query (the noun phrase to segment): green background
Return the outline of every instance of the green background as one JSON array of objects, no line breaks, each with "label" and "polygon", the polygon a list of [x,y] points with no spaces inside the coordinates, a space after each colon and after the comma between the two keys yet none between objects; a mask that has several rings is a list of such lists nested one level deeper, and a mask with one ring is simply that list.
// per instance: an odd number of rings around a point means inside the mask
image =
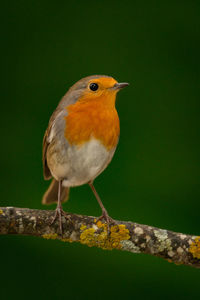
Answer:
[{"label": "green background", "polygon": [[[41,156],[43,135],[50,116],[60,99],[70,86],[84,76],[95,74],[111,75],[118,80],[130,82],[130,86],[118,94],[117,104],[121,125],[120,142],[113,160],[109,167],[95,182],[104,204],[113,218],[133,221],[185,233],[200,235],[200,124],[199,120],[200,108],[199,102],[200,58],[200,1],[52,1],[23,1],[5,1],[1,3],[1,64],[2,68],[1,87],[1,140],[0,155],[1,177],[1,206],[11,206],[47,209],[41,205],[41,198],[49,183],[43,180]],[[0,294],[2,299],[128,299],[133,298],[198,299],[200,276],[199,270],[184,266],[176,266],[156,257],[140,254],[134,254],[117,251],[106,251],[77,244],[71,244],[31,237],[11,236],[1,236],[0,242],[1,264]],[[100,216],[100,209],[88,186],[83,186],[71,190],[70,200],[63,208],[68,211],[81,214]]]}]

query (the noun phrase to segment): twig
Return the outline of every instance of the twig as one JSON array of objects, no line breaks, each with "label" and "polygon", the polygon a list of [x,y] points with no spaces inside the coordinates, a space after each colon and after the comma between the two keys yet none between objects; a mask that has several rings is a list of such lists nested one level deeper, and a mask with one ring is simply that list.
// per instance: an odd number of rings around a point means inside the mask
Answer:
[{"label": "twig", "polygon": [[161,229],[155,227],[129,222],[117,221],[117,225],[111,226],[110,235],[107,234],[107,225],[99,221],[94,217],[70,214],[71,221],[67,220],[63,217],[63,237],[60,237],[58,221],[51,225],[49,225],[55,211],[50,210],[38,210],[25,208],[5,207],[0,207],[0,235],[13,234],[38,236],[49,239],[59,239],[65,242],[79,242],[87,245],[91,247],[94,246],[109,250],[116,249],[123,250],[135,253],[147,253],[152,255],[161,257],[171,262],[178,264],[183,264],[192,266],[196,268],[200,268],[200,236],[195,236],[183,234]]}]

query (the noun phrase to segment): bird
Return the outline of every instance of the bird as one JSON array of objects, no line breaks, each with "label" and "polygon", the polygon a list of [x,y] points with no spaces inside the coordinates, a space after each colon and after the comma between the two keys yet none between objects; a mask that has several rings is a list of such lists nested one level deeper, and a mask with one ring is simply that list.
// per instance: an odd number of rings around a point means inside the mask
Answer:
[{"label": "bird", "polygon": [[69,220],[69,215],[62,209],[62,203],[68,200],[70,188],[83,185],[88,184],[93,192],[102,210],[102,214],[99,220],[103,218],[109,227],[113,220],[109,215],[101,200],[99,195],[96,190],[93,183],[96,177],[100,175],[112,160],[114,154],[119,140],[120,126],[118,114],[115,105],[117,92],[130,84],[126,82],[120,83],[110,76],[104,75],[92,75],[84,78],[75,83],[62,98],[57,107],[50,118],[49,123],[44,135],[43,142],[43,152],[42,156],[43,164],[43,173],[45,181],[52,179],[49,187],[42,198],[42,204],[48,204],[57,203],[54,216],[51,225],[58,219],[61,236],[63,234],[62,223],[62,215]]}]

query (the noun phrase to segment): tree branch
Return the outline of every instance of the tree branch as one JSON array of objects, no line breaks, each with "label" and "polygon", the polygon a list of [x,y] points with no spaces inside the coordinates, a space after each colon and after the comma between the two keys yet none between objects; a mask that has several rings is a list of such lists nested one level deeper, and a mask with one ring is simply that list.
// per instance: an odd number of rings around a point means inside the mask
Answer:
[{"label": "tree branch", "polygon": [[178,264],[183,264],[192,266],[196,268],[200,268],[200,237],[183,234],[131,222],[116,221],[117,225],[111,226],[110,235],[107,234],[107,228],[106,224],[96,220],[96,217],[69,214],[71,221],[67,220],[63,217],[63,238],[59,233],[59,228],[58,221],[51,225],[50,222],[55,212],[51,210],[39,210],[24,208],[0,207],[0,235],[13,234],[37,236],[49,239],[58,239],[67,242],[79,242],[87,245],[91,247],[94,246],[109,250],[116,249],[123,250],[135,253],[147,253],[152,255],[161,257],[169,261]]}]

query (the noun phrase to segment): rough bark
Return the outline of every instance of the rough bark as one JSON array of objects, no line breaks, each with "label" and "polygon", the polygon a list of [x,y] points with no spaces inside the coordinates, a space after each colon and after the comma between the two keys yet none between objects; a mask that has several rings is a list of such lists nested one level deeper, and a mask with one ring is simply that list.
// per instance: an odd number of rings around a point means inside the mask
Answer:
[{"label": "rough bark", "polygon": [[54,211],[44,210],[38,210],[25,208],[5,207],[0,207],[0,235],[13,234],[38,236],[49,239],[58,239],[65,242],[79,242],[87,245],[91,247],[94,246],[109,250],[116,249],[123,250],[135,253],[147,253],[152,255],[161,257],[173,263],[189,265],[200,269],[200,237],[178,233],[146,225],[143,225],[131,222],[116,221],[116,224],[111,226],[109,236],[107,232],[107,225],[101,221],[97,221],[96,217],[69,214],[70,220],[66,220],[63,216],[63,237],[59,233],[59,225],[57,221],[50,226],[50,222],[54,215]]}]

